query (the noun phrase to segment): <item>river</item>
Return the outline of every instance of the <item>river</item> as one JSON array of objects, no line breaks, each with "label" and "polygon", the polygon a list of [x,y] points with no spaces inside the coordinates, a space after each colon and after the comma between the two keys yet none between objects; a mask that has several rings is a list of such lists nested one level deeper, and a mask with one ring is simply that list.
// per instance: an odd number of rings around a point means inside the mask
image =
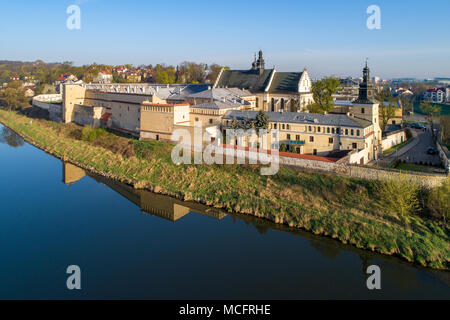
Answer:
[{"label": "river", "polygon": [[[271,223],[257,218],[227,213],[192,203],[188,203],[143,191],[135,191],[128,186],[93,175],[53,157],[25,142],[13,132],[0,125],[0,258],[0,299],[92,299],[96,298],[111,299],[306,299],[310,298],[331,299],[383,299],[426,298],[450,299],[450,273],[420,268],[397,259],[357,249],[332,240]],[[365,268],[374,264],[381,268],[381,290],[367,290]],[[68,290],[66,286],[67,275],[66,270],[69,265],[78,265],[81,270],[81,290]]]}]

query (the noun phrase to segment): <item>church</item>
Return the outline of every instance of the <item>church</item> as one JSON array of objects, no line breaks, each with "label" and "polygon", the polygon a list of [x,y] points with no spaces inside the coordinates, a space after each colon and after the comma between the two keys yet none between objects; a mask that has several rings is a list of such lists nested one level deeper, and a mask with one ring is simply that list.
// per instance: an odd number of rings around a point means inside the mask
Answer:
[{"label": "church", "polygon": [[275,67],[271,69],[266,69],[262,51],[259,51],[258,58],[255,56],[250,70],[228,70],[222,69],[214,85],[215,88],[238,88],[250,91],[256,96],[256,109],[271,112],[304,112],[309,104],[313,103],[312,82],[306,68],[301,72],[278,72]]}]

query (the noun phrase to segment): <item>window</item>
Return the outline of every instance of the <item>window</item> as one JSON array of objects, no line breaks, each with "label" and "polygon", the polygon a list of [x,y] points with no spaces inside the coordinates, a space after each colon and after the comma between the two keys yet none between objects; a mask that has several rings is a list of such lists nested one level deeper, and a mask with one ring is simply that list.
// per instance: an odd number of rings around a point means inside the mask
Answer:
[{"label": "window", "polygon": [[277,124],[275,123],[274,125],[274,129],[277,129]]},{"label": "window", "polygon": [[351,130],[351,134],[353,137],[354,133],[354,130],[352,128]]},{"label": "window", "polygon": [[334,139],[333,138],[329,138],[329,144],[333,144],[334,143]]},{"label": "window", "polygon": [[314,142],[314,137],[312,136],[310,136],[310,142]]},{"label": "window", "polygon": [[361,108],[361,113],[364,114],[365,112],[365,108]]},{"label": "window", "polygon": [[285,128],[285,124],[282,124],[282,128],[284,131]]},{"label": "window", "polygon": [[359,135],[360,137],[360,130],[357,130],[356,132],[358,137]]},{"label": "window", "polygon": [[213,119],[209,119],[209,123],[212,124],[213,123]]},{"label": "window", "polygon": [[348,129],[345,129],[345,135],[348,135]]},{"label": "window", "polygon": [[317,155],[317,149],[314,149],[313,151],[313,155]]},{"label": "window", "polygon": [[357,143],[352,143],[352,147],[353,149],[357,149]]},{"label": "window", "polygon": [[310,125],[308,128],[309,133],[310,132],[312,131],[312,127]]},{"label": "window", "polygon": [[299,141],[300,139],[300,135],[296,135],[296,140]]},{"label": "window", "polygon": [[333,135],[334,133],[335,135],[335,128],[332,128],[331,130]]},{"label": "window", "polygon": [[317,127],[317,131],[320,132],[321,132],[321,127]]},{"label": "window", "polygon": [[331,128],[327,127],[327,133],[330,133],[330,129]]},{"label": "window", "polygon": [[287,130],[290,130],[290,125],[288,123],[286,126]]},{"label": "window", "polygon": [[[199,118],[197,117],[195,117],[195,121],[199,121]],[[229,122],[230,121],[227,121],[227,125]]]},{"label": "window", "polygon": [[289,134],[287,134],[287,140],[290,140],[291,139],[291,135]]},{"label": "window", "polygon": [[336,133],[339,134],[340,134],[340,128],[336,128]]}]

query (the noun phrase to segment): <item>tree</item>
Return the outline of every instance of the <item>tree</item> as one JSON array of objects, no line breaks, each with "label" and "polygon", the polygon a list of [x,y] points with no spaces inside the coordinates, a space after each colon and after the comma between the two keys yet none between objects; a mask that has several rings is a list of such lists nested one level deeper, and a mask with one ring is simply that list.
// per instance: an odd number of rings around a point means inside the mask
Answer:
[{"label": "tree", "polygon": [[307,107],[310,113],[321,113],[330,112],[334,107],[334,101],[332,95],[341,89],[341,85],[339,79],[334,77],[328,77],[317,81],[313,84],[312,89],[313,97],[315,102],[311,104]]},{"label": "tree", "polygon": [[210,71],[211,71],[207,77],[207,80],[211,83],[215,83],[223,67],[225,70],[229,70],[229,67],[224,66],[224,67],[221,66],[217,64],[212,64],[210,67]]},{"label": "tree", "polygon": [[257,130],[258,134],[259,132],[259,130],[267,130],[269,126],[269,118],[266,112],[260,110],[256,116],[253,127]]},{"label": "tree", "polygon": [[159,64],[155,66],[155,79],[156,83],[168,84],[172,84],[175,83],[176,79],[176,69],[171,66],[168,67],[160,64]]},{"label": "tree", "polygon": [[381,102],[379,107],[380,125],[382,131],[384,132],[390,119],[391,119],[395,116],[396,106],[391,102]]},{"label": "tree", "polygon": [[421,110],[427,117],[427,119],[430,124],[432,132],[433,135],[434,133],[434,118],[440,114],[441,108],[439,106],[428,103],[422,103],[421,106]]},{"label": "tree", "polygon": [[396,110],[397,106],[395,104],[395,99],[389,89],[386,88],[380,92],[376,95],[376,100],[380,103],[379,107],[380,125],[382,131],[384,132],[390,119],[392,119],[395,115]]},{"label": "tree", "polygon": [[447,221],[450,217],[450,178],[447,178],[440,187],[437,187],[431,190],[427,198],[427,206],[432,214],[438,217],[442,217],[445,226],[447,223]]},{"label": "tree", "polygon": [[1,143],[5,143],[14,148],[20,147],[20,146],[24,145],[24,141],[23,138],[8,128],[7,127],[3,127],[0,136],[0,141]]},{"label": "tree", "polygon": [[405,217],[416,212],[419,207],[419,201],[418,196],[420,188],[417,183],[410,181],[407,175],[401,175],[398,177],[389,179],[378,183],[376,189],[382,204],[385,210],[395,214],[400,217]]},{"label": "tree", "polygon": [[1,99],[5,102],[8,109],[10,111],[14,109],[17,109],[21,107],[25,104],[26,100],[23,89],[23,84],[19,81],[15,81],[9,83],[7,88],[0,94],[0,99]]}]

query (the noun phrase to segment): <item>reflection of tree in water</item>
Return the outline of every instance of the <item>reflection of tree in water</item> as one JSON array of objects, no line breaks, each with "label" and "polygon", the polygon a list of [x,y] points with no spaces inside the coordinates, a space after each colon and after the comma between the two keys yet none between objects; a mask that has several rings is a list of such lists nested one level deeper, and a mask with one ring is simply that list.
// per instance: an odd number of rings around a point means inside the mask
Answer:
[{"label": "reflection of tree in water", "polygon": [[24,145],[24,141],[23,138],[18,135],[7,127],[3,127],[0,133],[0,143],[5,143],[12,147],[16,148]]},{"label": "reflection of tree in water", "polygon": [[339,255],[341,251],[340,248],[331,241],[321,240],[323,239],[317,240],[310,239],[309,241],[311,246],[318,251],[326,258],[330,259],[334,259]]}]

